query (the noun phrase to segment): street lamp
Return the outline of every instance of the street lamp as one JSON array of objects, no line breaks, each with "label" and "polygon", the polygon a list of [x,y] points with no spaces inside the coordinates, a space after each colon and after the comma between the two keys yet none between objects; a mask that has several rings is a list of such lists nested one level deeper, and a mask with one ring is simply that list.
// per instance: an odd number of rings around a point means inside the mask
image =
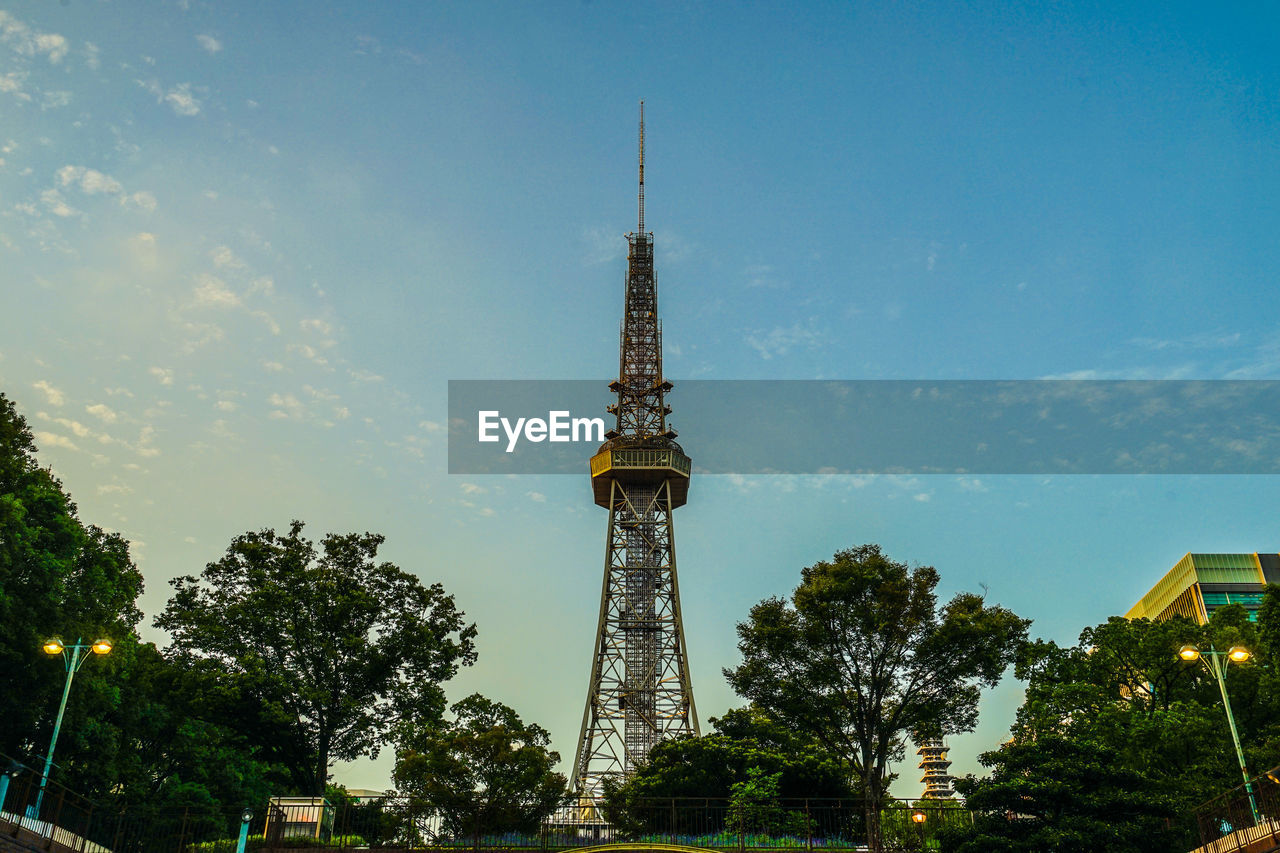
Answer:
[{"label": "street lamp", "polygon": [[65,683],[40,783],[33,816],[38,818],[50,771],[52,767],[54,753],[73,678],[88,658],[90,650],[94,655],[105,655],[110,653],[113,647],[110,640],[101,638],[88,645],[79,638],[75,644],[67,645],[63,644],[60,638],[52,637],[41,646],[47,655],[62,655],[66,672]]},{"label": "street lamp", "polygon": [[927,816],[923,809],[916,807],[911,814],[911,819],[919,829],[921,849],[926,848],[925,833],[925,824]]},{"label": "street lamp", "polygon": [[1224,678],[1226,664],[1222,659],[1240,664],[1247,662],[1252,656],[1251,651],[1242,646],[1234,646],[1225,653],[1218,652],[1211,647],[1208,652],[1201,652],[1195,644],[1186,644],[1179,649],[1178,657],[1187,662],[1199,661],[1205,663],[1217,680],[1237,757],[1249,800],[1252,814],[1256,825],[1260,818],[1251,779],[1238,735]]}]

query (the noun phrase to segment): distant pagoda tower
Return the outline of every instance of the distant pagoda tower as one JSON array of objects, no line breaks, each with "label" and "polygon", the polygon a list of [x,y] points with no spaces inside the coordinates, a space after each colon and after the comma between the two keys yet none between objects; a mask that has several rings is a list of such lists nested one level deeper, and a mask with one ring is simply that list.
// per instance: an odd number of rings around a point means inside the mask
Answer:
[{"label": "distant pagoda tower", "polygon": [[924,799],[946,799],[955,795],[952,786],[953,777],[948,772],[951,763],[947,758],[947,748],[940,739],[925,739],[918,745],[917,754],[921,757],[919,765],[924,774],[920,781],[925,784]]},{"label": "distant pagoda tower", "polygon": [[595,504],[609,510],[602,595],[589,684],[574,769],[574,788],[581,799],[598,794],[605,779],[628,777],[660,740],[700,732],[689,677],[678,589],[672,511],[686,503],[691,464],[665,420],[671,410],[663,398],[673,385],[663,378],[661,336],[653,268],[653,238],[644,228],[644,115],[641,101],[639,139],[639,219],[637,231],[626,236],[629,252],[621,333],[619,378],[609,386],[618,400],[607,408],[617,419],[590,465]]}]

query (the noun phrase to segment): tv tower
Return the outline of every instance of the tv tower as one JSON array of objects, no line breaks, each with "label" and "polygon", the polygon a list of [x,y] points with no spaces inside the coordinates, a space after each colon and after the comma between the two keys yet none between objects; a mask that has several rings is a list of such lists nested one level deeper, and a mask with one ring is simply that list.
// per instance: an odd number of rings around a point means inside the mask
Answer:
[{"label": "tv tower", "polygon": [[609,509],[602,594],[592,666],[574,771],[574,788],[580,797],[598,794],[605,779],[621,779],[629,775],[659,741],[678,735],[699,733],[688,668],[678,589],[672,510],[686,504],[691,464],[665,420],[671,410],[664,398],[673,385],[663,378],[661,339],[653,267],[653,239],[644,226],[644,115],[641,101],[639,137],[639,214],[637,231],[626,236],[629,245],[618,379],[609,386],[618,400],[607,408],[617,419],[590,465],[595,504]]}]

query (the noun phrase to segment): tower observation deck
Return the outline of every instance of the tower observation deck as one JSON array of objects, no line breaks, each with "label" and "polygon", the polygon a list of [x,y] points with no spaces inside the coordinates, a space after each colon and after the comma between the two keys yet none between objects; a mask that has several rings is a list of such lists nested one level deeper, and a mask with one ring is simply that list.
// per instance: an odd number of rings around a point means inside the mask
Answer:
[{"label": "tower observation deck", "polygon": [[621,330],[619,376],[608,388],[618,396],[608,410],[617,420],[589,465],[595,503],[609,510],[602,593],[592,666],[574,770],[574,788],[581,797],[599,793],[605,778],[626,778],[660,740],[699,731],[689,676],[679,597],[672,511],[686,503],[691,466],[667,421],[666,393],[673,387],[662,375],[661,321],[658,316],[653,257],[653,235],[644,230],[644,115],[641,101],[639,141],[639,214],[637,231],[628,235],[628,263]]}]

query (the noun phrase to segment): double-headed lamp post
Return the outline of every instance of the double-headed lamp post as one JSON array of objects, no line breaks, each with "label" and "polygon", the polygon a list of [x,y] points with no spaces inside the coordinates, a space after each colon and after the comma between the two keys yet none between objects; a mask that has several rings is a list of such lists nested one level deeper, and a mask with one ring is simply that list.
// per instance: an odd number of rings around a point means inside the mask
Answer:
[{"label": "double-headed lamp post", "polygon": [[53,761],[54,752],[59,734],[73,678],[88,658],[90,652],[96,655],[105,655],[110,653],[113,647],[111,641],[106,639],[99,639],[87,645],[79,638],[75,644],[64,645],[60,639],[55,637],[45,642],[42,647],[49,656],[61,655],[64,661],[66,676],[64,687],[40,783],[35,806],[35,816],[38,818]]},{"label": "double-headed lamp post", "polygon": [[1225,682],[1225,667],[1228,662],[1242,664],[1251,659],[1252,653],[1244,646],[1234,646],[1225,653],[1219,652],[1210,647],[1209,651],[1201,652],[1195,644],[1186,644],[1179,649],[1178,655],[1182,660],[1190,662],[1200,661],[1206,665],[1215,677],[1218,683],[1232,738],[1241,771],[1255,824],[1259,821],[1259,815],[1251,779],[1238,734]]}]

